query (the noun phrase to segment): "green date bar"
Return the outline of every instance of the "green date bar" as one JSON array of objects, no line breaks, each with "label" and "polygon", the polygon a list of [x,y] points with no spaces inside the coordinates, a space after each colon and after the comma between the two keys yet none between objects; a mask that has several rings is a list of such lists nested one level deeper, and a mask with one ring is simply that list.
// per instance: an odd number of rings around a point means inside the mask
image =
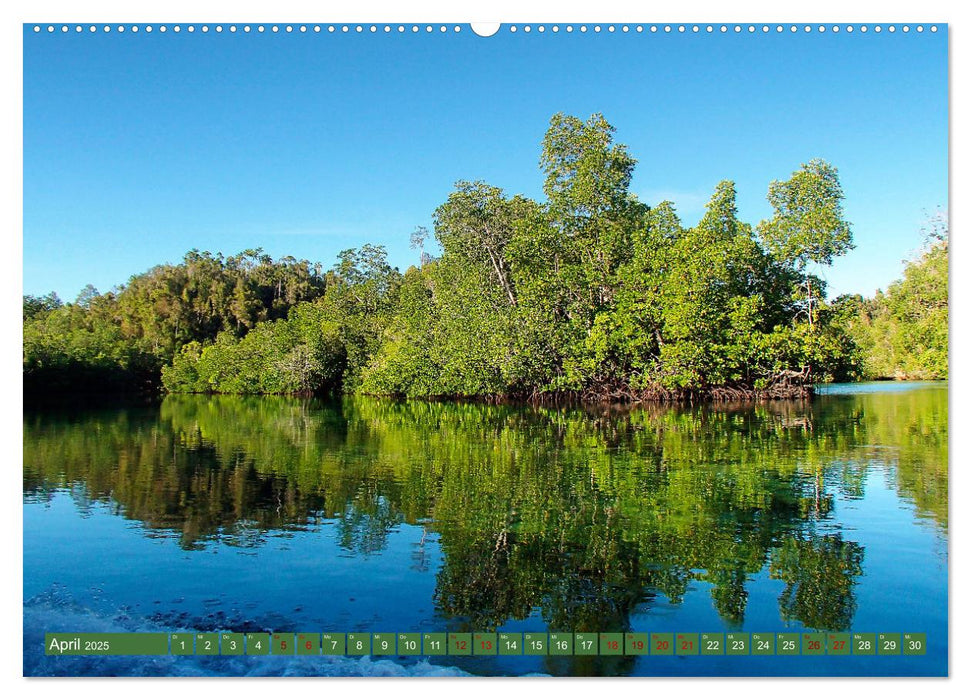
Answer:
[{"label": "green date bar", "polygon": [[163,633],[45,633],[45,655],[72,656],[76,655],[89,656],[114,655],[167,655],[169,651],[169,634]]},{"label": "green date bar", "polygon": [[593,632],[511,633],[504,632],[450,633],[255,633],[64,633],[45,633],[45,656],[202,655],[352,655],[466,655],[594,656],[679,655],[776,655],[889,656],[926,654],[927,637],[926,633],[677,633],[597,633]]}]

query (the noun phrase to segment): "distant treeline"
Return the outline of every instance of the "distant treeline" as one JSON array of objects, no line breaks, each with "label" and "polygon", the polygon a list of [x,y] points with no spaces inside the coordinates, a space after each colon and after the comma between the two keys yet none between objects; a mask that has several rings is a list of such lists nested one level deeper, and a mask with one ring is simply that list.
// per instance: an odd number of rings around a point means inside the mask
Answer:
[{"label": "distant treeline", "polygon": [[855,311],[849,320],[849,333],[856,343],[863,361],[863,376],[870,378],[921,379],[946,379],[948,375],[948,328],[949,316],[948,293],[948,244],[949,228],[946,214],[939,212],[931,217],[923,233],[923,248],[906,264],[903,278],[890,285],[886,292],[879,291],[871,300],[858,296],[845,298],[845,303]]},{"label": "distant treeline", "polygon": [[102,295],[89,284],[73,304],[62,304],[54,293],[43,297],[24,296],[24,371],[25,393],[70,390],[107,392],[158,388],[162,368],[170,363],[186,345],[195,342],[211,343],[220,338],[240,338],[264,323],[286,318],[291,309],[301,302],[320,298],[327,284],[318,266],[288,257],[275,261],[257,249],[226,258],[191,250],[179,265],[161,265],[130,279],[127,285]]},{"label": "distant treeline", "polygon": [[368,245],[342,252],[331,269],[288,257],[277,261],[255,249],[228,258],[191,250],[180,264],[158,266],[105,295],[89,287],[70,305],[55,296],[24,297],[24,394],[77,390],[166,390],[171,392],[300,393],[352,392],[421,397],[577,397],[618,400],[792,396],[805,392],[809,383],[875,376],[938,378],[947,376],[947,225],[939,221],[920,256],[908,265],[905,278],[871,300],[848,296],[827,302],[825,282],[813,272],[854,247],[836,168],[816,159],[768,187],[773,216],[754,226],[737,219],[734,182],[719,182],[700,222],[685,228],[670,201],[649,207],[628,191],[635,163],[601,114],[584,120],[559,114],[553,117],[542,147],[546,202],[540,203],[481,182],[460,182],[436,212],[434,234],[443,254],[434,259],[424,251],[429,232],[420,227],[410,237],[420,263],[402,274],[388,263],[384,247]]}]

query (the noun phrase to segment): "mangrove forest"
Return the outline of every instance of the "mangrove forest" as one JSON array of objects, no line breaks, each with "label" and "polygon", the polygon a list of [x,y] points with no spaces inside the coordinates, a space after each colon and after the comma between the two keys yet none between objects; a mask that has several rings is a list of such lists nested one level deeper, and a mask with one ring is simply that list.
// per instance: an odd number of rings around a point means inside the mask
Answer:
[{"label": "mangrove forest", "polygon": [[417,263],[403,272],[391,265],[384,247],[367,244],[343,251],[331,267],[290,257],[275,259],[257,248],[229,256],[191,250],[180,263],[159,265],[104,294],[89,286],[70,304],[53,295],[23,297],[24,396],[74,391],[263,394],[360,394],[411,397],[569,398],[630,403],[647,400],[789,398],[807,395],[814,383],[869,378],[947,378],[948,226],[943,214],[931,217],[921,250],[907,263],[903,278],[872,298],[848,295],[829,299],[822,271],[854,246],[837,169],[821,159],[808,160],[787,178],[767,185],[771,216],[754,224],[738,219],[735,184],[728,179],[717,184],[698,223],[685,225],[672,201],[644,204],[629,189],[636,162],[601,114],[585,120],[559,113],[552,118],[539,154],[545,201],[537,201],[480,181],[460,181],[434,213],[432,232],[420,226],[410,235]]}]

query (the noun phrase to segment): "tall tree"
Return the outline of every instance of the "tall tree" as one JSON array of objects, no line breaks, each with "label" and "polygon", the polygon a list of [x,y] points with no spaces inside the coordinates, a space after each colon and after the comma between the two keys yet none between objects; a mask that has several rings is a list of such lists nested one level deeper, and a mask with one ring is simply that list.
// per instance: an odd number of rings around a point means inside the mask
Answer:
[{"label": "tall tree", "polygon": [[544,189],[550,208],[561,221],[578,227],[602,214],[622,208],[627,198],[629,186],[636,160],[630,156],[625,145],[613,143],[614,127],[608,123],[602,114],[594,114],[585,122],[574,116],[558,113],[552,117],[549,128],[544,139],[540,164],[546,176]]},{"label": "tall tree", "polygon": [[436,236],[444,252],[461,258],[474,265],[485,265],[503,291],[511,306],[515,306],[516,298],[505,253],[505,249],[513,234],[513,225],[517,218],[521,217],[527,204],[522,197],[507,199],[501,189],[479,181],[473,182],[459,181],[446,202],[437,209],[434,216]]},{"label": "tall tree", "polygon": [[[850,223],[845,220],[842,205],[844,196],[836,168],[822,159],[813,159],[798,170],[786,181],[774,181],[770,184],[767,197],[774,210],[773,218],[760,222],[758,232],[765,248],[782,262],[792,266],[798,273],[805,273],[811,263],[825,266],[832,265],[833,259],[855,248]],[[807,312],[811,328],[814,322],[813,309],[813,281],[807,276],[803,282],[808,305]]]}]

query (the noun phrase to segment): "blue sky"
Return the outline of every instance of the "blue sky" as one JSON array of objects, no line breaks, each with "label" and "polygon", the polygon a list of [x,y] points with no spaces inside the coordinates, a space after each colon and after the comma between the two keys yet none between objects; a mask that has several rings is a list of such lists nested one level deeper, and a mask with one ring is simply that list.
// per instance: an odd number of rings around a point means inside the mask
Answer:
[{"label": "blue sky", "polygon": [[552,113],[604,114],[639,162],[631,189],[648,204],[671,198],[687,224],[695,223],[718,180],[736,180],[741,218],[755,223],[770,213],[764,196],[771,179],[784,179],[802,163],[819,156],[838,166],[858,248],[824,272],[833,292],[871,293],[901,275],[901,261],[918,247],[924,213],[947,205],[948,117],[946,28],[936,33],[713,33],[509,33],[481,39],[469,31],[425,34],[232,33],[46,33],[24,28],[24,293],[55,291],[68,301],[88,282],[105,291],[157,263],[178,261],[190,248],[230,254],[258,246],[275,256],[288,254],[331,265],[340,250],[369,242],[387,246],[392,263],[404,268],[416,260],[407,238],[416,225],[431,226],[431,215],[458,179],[482,179],[514,193],[543,198],[538,149]]}]

